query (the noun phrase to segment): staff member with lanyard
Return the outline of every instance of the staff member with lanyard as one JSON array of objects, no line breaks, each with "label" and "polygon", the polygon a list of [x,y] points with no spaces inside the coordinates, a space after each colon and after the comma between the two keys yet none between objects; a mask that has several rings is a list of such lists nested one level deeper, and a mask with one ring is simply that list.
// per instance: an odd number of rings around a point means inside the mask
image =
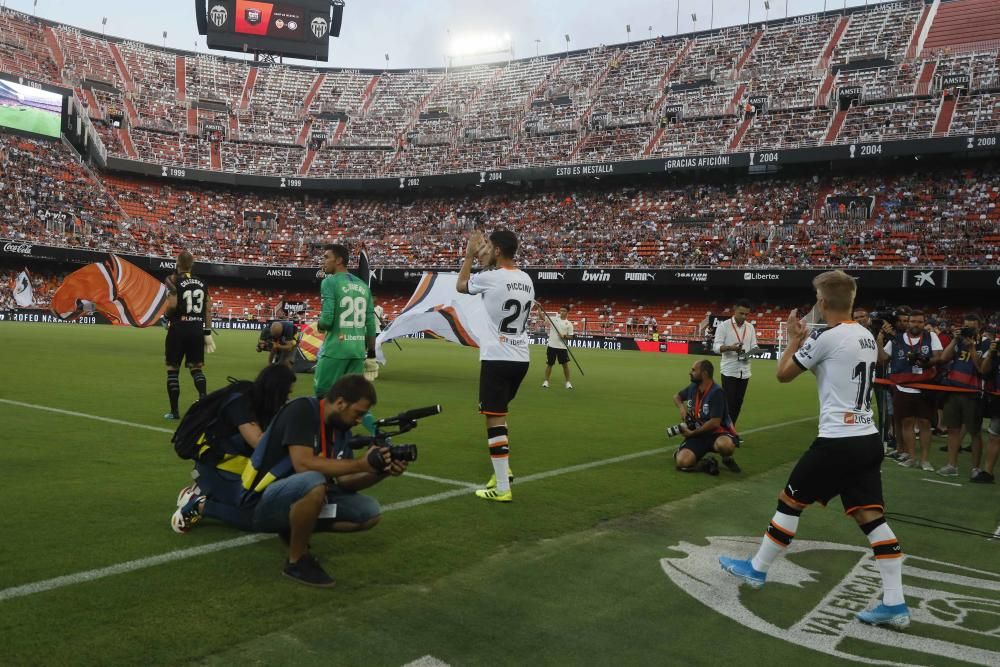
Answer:
[{"label": "staff member with lanyard", "polygon": [[719,324],[716,329],[712,351],[723,356],[720,367],[722,385],[726,398],[730,417],[734,426],[738,420],[751,375],[751,365],[749,353],[757,347],[757,338],[754,325],[745,320],[750,311],[750,302],[744,299],[736,302],[730,319]]}]

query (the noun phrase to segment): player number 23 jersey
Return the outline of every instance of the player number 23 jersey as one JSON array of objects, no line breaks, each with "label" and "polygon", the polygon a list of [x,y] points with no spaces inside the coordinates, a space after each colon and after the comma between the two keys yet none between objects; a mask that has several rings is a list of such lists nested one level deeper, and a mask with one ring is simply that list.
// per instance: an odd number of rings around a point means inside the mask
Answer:
[{"label": "player number 23 jersey", "polygon": [[872,395],[878,354],[875,339],[869,331],[860,325],[852,322],[839,324],[825,330],[814,332],[794,355],[794,359],[799,366],[816,374],[820,404],[819,437],[838,438],[866,435],[878,432],[873,420]]},{"label": "player number 23 jersey", "polygon": [[495,269],[481,272],[471,277],[468,284],[469,294],[481,295],[492,327],[497,335],[496,339],[490,339],[481,343],[480,360],[489,360],[529,362],[527,326],[533,305],[535,293],[532,280],[525,272],[515,269]]}]

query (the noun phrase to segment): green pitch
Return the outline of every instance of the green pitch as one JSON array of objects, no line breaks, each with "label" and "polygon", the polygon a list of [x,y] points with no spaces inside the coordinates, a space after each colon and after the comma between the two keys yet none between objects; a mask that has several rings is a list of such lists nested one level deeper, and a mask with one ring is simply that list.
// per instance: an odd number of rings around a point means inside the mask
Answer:
[{"label": "green pitch", "polygon": [[60,136],[61,114],[55,114],[24,106],[17,106],[13,107],[0,105],[0,126],[6,127],[56,138]]},{"label": "green pitch", "polygon": [[[850,605],[871,603],[872,573],[865,540],[836,504],[806,511],[796,539],[797,551],[776,566],[763,590],[738,589],[713,561],[719,553],[750,554],[756,547],[792,463],[814,436],[817,402],[811,377],[783,386],[773,381],[773,362],[757,362],[739,430],[748,437],[737,455],[743,474],[680,474],[673,471],[664,426],[677,421],[669,398],[684,382],[692,357],[597,351],[577,352],[588,375],[574,374],[575,391],[540,388],[543,349],[533,349],[533,367],[513,407],[510,425],[515,501],[499,507],[476,499],[458,483],[483,483],[491,474],[482,419],[476,412],[477,351],[435,341],[403,341],[378,381],[378,416],[439,402],[444,414],[426,420],[405,440],[420,445],[420,458],[410,471],[437,479],[406,477],[385,482],[373,491],[386,509],[382,524],[367,534],[314,536],[312,549],[338,583],[334,590],[309,589],[279,576],[284,553],[277,539],[248,540],[239,532],[207,519],[182,537],[168,527],[177,491],[189,481],[190,465],[174,457],[161,415],[166,411],[162,330],[0,323],[1,468],[5,473],[0,567],[0,664],[308,664],[401,666],[424,658],[424,665],[560,665],[881,664],[998,664],[1000,658],[1000,542],[897,523],[893,525],[909,558],[903,576],[915,621],[906,634],[867,629],[848,619]],[[883,475],[890,510],[993,531],[1000,520],[998,488],[967,483],[968,454],[961,455],[962,477],[947,480],[886,462]],[[253,378],[265,356],[253,353],[255,333],[222,331],[205,371],[212,389],[227,377]],[[11,401],[128,422],[114,423],[19,405]],[[194,396],[190,377],[182,372],[182,404]],[[304,375],[295,386],[297,396],[309,393],[312,379]]]}]

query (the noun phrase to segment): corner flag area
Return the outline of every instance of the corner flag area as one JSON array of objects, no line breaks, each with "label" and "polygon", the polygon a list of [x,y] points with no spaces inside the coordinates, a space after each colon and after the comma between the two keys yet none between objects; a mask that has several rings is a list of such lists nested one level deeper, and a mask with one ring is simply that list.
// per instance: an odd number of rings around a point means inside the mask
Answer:
[{"label": "corner flag area", "polygon": [[[884,462],[883,477],[890,522],[906,554],[902,580],[913,622],[904,633],[865,626],[854,620],[854,612],[874,605],[881,588],[870,547],[837,502],[806,510],[789,555],[774,565],[762,590],[741,587],[718,567],[718,555],[751,556],[758,544],[792,464],[816,436],[817,399],[811,375],[784,386],[774,381],[774,362],[757,361],[738,428],[746,440],[735,456],[744,472],[712,475],[676,473],[670,456],[680,440],[665,438],[664,428],[679,421],[670,397],[686,384],[692,357],[579,349],[586,377],[574,377],[575,390],[541,389],[544,349],[532,349],[532,366],[509,416],[514,501],[508,505],[481,503],[471,493],[491,475],[483,421],[476,408],[477,351],[438,341],[401,340],[403,351],[387,348],[388,364],[378,379],[376,417],[439,402],[444,410],[404,438],[420,448],[409,474],[371,489],[384,508],[382,524],[368,533],[313,536],[312,551],[338,583],[332,591],[302,587],[280,576],[285,552],[275,536],[245,534],[207,518],[183,536],[169,529],[177,491],[189,482],[191,465],[175,456],[164,420],[163,330],[0,323],[5,354],[0,410],[5,436],[0,452],[6,502],[0,555],[1,664],[175,664],[500,665],[1000,665],[1000,540],[943,529],[961,525],[988,535],[1000,528],[999,488],[968,483],[969,454],[960,457],[961,476],[952,479]],[[229,377],[252,379],[264,360],[253,356],[256,332],[223,331],[205,369],[211,391]],[[938,529],[893,520],[892,513],[935,520]],[[190,379],[182,372],[182,406],[195,398]],[[310,394],[311,376],[299,376],[293,395]],[[936,438],[931,462],[945,461]]]}]

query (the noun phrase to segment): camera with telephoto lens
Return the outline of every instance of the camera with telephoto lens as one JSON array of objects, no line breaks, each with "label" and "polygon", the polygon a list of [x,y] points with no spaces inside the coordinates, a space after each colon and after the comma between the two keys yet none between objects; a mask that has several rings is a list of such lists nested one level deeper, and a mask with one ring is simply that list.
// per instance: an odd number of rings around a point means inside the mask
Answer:
[{"label": "camera with telephoto lens", "polygon": [[962,327],[959,332],[959,336],[967,341],[975,342],[977,337],[977,333],[975,329],[971,327]]},{"label": "camera with telephoto lens", "polygon": [[899,312],[897,308],[890,306],[884,302],[878,302],[874,310],[869,314],[872,330],[877,334],[883,327],[887,321],[895,330],[895,325],[899,318]]},{"label": "camera with telephoto lens", "polygon": [[689,415],[683,424],[679,424],[671,426],[666,429],[666,433],[668,437],[676,437],[683,434],[682,428],[685,424],[689,430],[695,430],[697,427],[697,423],[693,417]]},{"label": "camera with telephoto lens", "polygon": [[[360,449],[372,447],[388,447],[391,461],[412,462],[417,460],[418,453],[417,444],[394,444],[390,439],[416,428],[419,419],[439,414],[441,410],[440,404],[427,407],[409,410],[392,417],[376,420],[376,433],[372,436],[361,436],[352,438],[349,444],[352,449]],[[383,428],[394,428],[395,432],[385,432]]]},{"label": "camera with telephoto lens", "polygon": [[929,363],[931,359],[929,355],[920,353],[915,351],[911,351],[906,354],[907,363],[914,365],[925,365]]}]

